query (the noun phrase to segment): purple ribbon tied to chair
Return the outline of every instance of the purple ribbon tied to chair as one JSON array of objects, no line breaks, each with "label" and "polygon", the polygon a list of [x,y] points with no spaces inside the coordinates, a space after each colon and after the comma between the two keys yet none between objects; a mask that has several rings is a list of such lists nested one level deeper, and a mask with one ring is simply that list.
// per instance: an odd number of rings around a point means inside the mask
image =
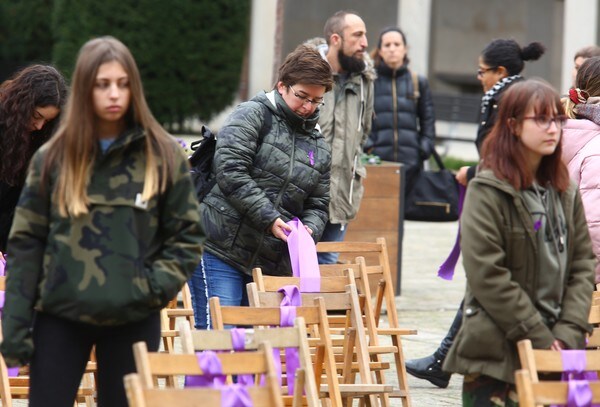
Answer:
[{"label": "purple ribbon tied to chair", "polygon": [[[455,243],[449,255],[439,268],[438,272],[438,276],[446,280],[453,280],[454,271],[460,254],[460,222]],[[466,189],[462,184],[459,184],[459,195],[458,208],[459,220],[461,215],[464,201],[465,197]]]},{"label": "purple ribbon tied to chair", "polygon": [[[284,294],[280,305],[280,327],[290,327],[294,325],[294,321],[296,317],[296,307],[302,305],[301,293],[297,286],[292,285],[289,285],[281,287],[278,291]],[[294,379],[296,370],[300,367],[298,349],[294,348],[285,348],[285,356],[287,368],[288,394],[294,394]],[[280,352],[278,348],[273,349],[276,369],[281,386],[281,369]]]},{"label": "purple ribbon tied to chair", "polygon": [[313,239],[302,223],[297,217],[286,223],[292,228],[287,237],[287,242],[293,276],[300,278],[300,292],[320,292],[320,274],[316,246]]},{"label": "purple ribbon tied to chair", "polygon": [[567,407],[598,407],[598,404],[592,404],[592,392],[589,386],[589,382],[598,380],[597,372],[591,371],[586,371],[586,355],[585,350],[562,350],[561,354],[563,365],[563,372],[561,380],[568,382],[568,398]]},{"label": "purple ribbon tied to chair", "polygon": [[[244,351],[245,349],[246,330],[243,328],[234,328],[230,330],[233,348],[236,351]],[[237,376],[237,380],[238,384],[249,386],[254,385],[254,380],[252,374],[242,374]]]}]

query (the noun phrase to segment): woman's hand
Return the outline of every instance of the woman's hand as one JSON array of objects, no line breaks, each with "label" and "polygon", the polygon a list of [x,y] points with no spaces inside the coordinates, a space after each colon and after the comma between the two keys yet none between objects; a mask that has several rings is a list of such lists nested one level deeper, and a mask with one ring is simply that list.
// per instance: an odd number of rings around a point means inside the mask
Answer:
[{"label": "woman's hand", "polygon": [[312,236],[313,232],[307,225],[303,225],[309,234]]},{"label": "woman's hand", "polygon": [[[284,222],[281,218],[277,218],[273,223],[271,227],[271,231],[274,236],[279,239],[285,242],[287,242],[287,236],[292,230],[292,228]],[[286,230],[289,233],[285,233]]]},{"label": "woman's hand", "polygon": [[469,168],[468,166],[464,166],[460,168],[455,177],[457,181],[458,182],[462,185],[466,187],[468,182],[467,177],[467,173]]},{"label": "woman's hand", "polygon": [[550,348],[550,349],[554,351],[558,351],[566,349],[566,345],[561,340],[555,339],[552,344]]}]

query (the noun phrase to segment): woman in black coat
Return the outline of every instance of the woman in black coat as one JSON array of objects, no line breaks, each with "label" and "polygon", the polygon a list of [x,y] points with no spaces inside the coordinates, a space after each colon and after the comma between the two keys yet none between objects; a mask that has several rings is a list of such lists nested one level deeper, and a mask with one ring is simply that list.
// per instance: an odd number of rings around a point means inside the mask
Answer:
[{"label": "woman in black coat", "polygon": [[371,134],[364,150],[378,156],[383,160],[403,163],[406,170],[406,185],[409,190],[425,159],[429,157],[434,146],[435,130],[435,122],[433,102],[427,79],[411,71],[408,67],[407,47],[405,35],[399,28],[391,27],[383,30],[380,35],[377,48],[372,52],[378,75],[374,85],[374,117]]},{"label": "woman in black coat", "polygon": [[45,65],[31,65],[14,74],[14,76],[0,85],[0,257],[6,249],[7,240],[18,200],[25,181],[26,172],[31,158],[36,150],[48,140],[58,121],[58,116],[66,98],[67,89],[65,79],[54,67]]}]

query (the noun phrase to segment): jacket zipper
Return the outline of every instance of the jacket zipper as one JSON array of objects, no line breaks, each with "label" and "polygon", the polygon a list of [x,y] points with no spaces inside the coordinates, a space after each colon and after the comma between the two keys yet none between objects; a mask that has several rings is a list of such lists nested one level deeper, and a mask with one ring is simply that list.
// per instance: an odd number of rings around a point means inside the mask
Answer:
[{"label": "jacket zipper", "polygon": [[[278,210],[284,191],[285,193],[286,188],[290,181],[294,166],[295,156],[295,148],[296,132],[297,131],[293,130],[292,135],[292,151],[290,163],[287,176],[285,181],[280,190],[274,203],[275,208]],[[251,267],[254,267],[256,260],[264,242],[265,235],[262,234],[258,245],[256,250],[251,259],[250,264]]]},{"label": "jacket zipper", "polygon": [[451,205],[448,203],[433,202],[427,201],[416,201],[415,203],[416,205],[429,206],[437,206],[445,208],[445,213],[448,214],[450,213],[450,209]]},{"label": "jacket zipper", "polygon": [[393,124],[394,142],[393,151],[394,161],[397,162],[398,160],[398,128],[397,97],[396,74],[396,70],[394,70],[392,76],[392,93],[393,115]]}]

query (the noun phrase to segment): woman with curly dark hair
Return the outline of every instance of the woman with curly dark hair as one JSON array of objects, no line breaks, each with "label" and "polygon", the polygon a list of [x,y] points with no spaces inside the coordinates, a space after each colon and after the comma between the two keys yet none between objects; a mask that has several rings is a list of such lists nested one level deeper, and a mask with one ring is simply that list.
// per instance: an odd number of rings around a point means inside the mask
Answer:
[{"label": "woman with curly dark hair", "polygon": [[56,125],[60,111],[66,99],[67,88],[64,78],[54,67],[46,65],[31,65],[19,71],[11,78],[0,85],[0,173],[0,255],[5,252],[7,240],[17,202],[24,183],[26,173],[29,162],[35,151],[48,140]]}]

